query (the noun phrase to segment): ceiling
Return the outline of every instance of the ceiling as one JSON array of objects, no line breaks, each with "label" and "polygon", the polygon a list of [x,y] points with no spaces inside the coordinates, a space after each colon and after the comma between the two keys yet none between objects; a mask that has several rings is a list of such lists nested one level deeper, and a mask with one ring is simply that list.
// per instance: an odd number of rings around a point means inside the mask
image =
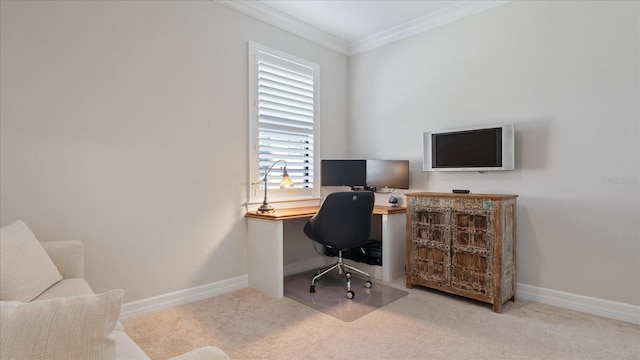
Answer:
[{"label": "ceiling", "polygon": [[437,27],[503,4],[510,0],[469,0],[463,1],[441,0],[213,0],[219,3],[277,27],[290,32],[343,54],[352,55]]},{"label": "ceiling", "polygon": [[417,18],[427,15],[432,15],[444,9],[455,6],[465,1],[424,1],[408,0],[385,1],[379,0],[375,1],[353,0],[338,1],[300,0],[296,1],[286,0],[262,0],[263,3],[328,33],[348,43],[353,43],[392,28],[399,26]]}]

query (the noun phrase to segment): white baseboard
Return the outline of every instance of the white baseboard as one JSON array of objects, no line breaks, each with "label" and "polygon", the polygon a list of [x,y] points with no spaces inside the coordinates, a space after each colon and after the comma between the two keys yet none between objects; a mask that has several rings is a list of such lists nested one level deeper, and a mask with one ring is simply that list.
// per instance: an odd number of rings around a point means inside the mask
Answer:
[{"label": "white baseboard", "polygon": [[243,275],[237,277],[174,292],[123,304],[121,312],[120,320],[126,320],[168,309],[174,307],[194,302],[208,298],[247,288],[248,286],[248,275]]},{"label": "white baseboard", "polygon": [[640,324],[640,306],[633,305],[580,295],[550,289],[542,288],[520,283],[516,283],[516,298],[528,300],[568,309],[582,312],[636,324]]},{"label": "white baseboard", "polygon": [[[124,321],[189,303],[247,288],[248,286],[248,275],[244,275],[238,277],[224,280],[191,288],[136,301],[123,304],[121,312],[120,320]],[[289,264],[284,267],[284,275],[286,276],[325,266],[325,259],[319,256],[318,258],[297,263]]]},{"label": "white baseboard", "polygon": [[[522,299],[546,304],[636,324],[640,324],[640,306],[633,305],[564,292],[517,283],[516,288],[516,297]],[[131,319],[193,302],[243,289],[248,288],[248,275],[241,276],[154,297],[123,304],[120,319],[125,320]],[[324,257],[311,260],[285,265],[283,274],[286,276],[321,267],[326,265]]]}]

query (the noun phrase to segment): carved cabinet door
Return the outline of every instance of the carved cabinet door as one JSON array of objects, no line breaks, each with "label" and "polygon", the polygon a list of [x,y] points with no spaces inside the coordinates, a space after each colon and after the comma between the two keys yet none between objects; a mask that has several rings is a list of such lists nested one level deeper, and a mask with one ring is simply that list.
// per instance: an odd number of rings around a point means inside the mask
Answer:
[{"label": "carved cabinet door", "polygon": [[493,211],[469,210],[452,210],[450,227],[451,231],[451,286],[463,290],[489,296],[493,296],[492,272],[493,266],[493,255],[492,251],[494,238],[493,229]]},{"label": "carved cabinet door", "polygon": [[435,208],[425,208],[419,207],[414,209],[415,213],[411,218],[415,220],[412,225],[412,262],[413,266],[411,275],[416,278],[437,283],[441,285],[450,285],[450,243],[451,243],[448,225],[450,214],[448,209],[433,207]]}]

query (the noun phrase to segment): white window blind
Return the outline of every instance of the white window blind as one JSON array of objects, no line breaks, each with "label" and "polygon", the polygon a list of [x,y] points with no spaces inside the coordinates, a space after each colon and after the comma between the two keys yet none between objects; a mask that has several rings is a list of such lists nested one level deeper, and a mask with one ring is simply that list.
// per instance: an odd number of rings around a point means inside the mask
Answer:
[{"label": "white window blind", "polygon": [[[263,190],[265,172],[278,160],[286,161],[288,173],[294,183],[294,190],[280,190],[279,186],[285,163],[277,163],[268,175],[269,198],[280,199],[310,196],[314,193],[314,163],[316,124],[316,85],[317,66],[306,64],[285,55],[252,46],[253,73],[255,77],[254,98],[255,113],[252,117],[256,120],[253,156],[257,157],[251,170],[255,172],[251,179],[253,183],[259,183],[258,188]],[[255,190],[251,200],[257,200]]]}]

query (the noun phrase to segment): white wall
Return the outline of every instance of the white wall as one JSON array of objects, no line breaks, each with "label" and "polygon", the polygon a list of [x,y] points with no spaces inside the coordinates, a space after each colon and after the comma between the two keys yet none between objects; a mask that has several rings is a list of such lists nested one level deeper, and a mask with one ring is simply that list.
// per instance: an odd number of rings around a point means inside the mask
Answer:
[{"label": "white wall", "polygon": [[[209,1],[80,2],[76,1],[34,2],[1,1],[0,12],[0,226],[19,218],[26,221],[41,240],[80,239],[86,244],[87,277],[97,291],[124,287],[128,302],[247,274],[244,205],[246,199],[247,113],[247,41],[254,41],[321,64],[322,157],[410,158],[413,190],[448,191],[453,188],[468,188],[475,192],[518,193],[518,282],[637,305],[640,301],[639,79],[639,10],[637,2],[515,2],[349,59],[344,57]],[[516,172],[424,174],[421,170],[421,133],[426,130],[509,121],[517,124]]]},{"label": "white wall", "polygon": [[[350,61],[350,154],[355,157],[411,159],[411,190],[450,192],[454,188],[470,189],[473,193],[518,193],[517,281],[524,284],[640,306],[640,168],[639,90],[640,70],[639,2],[571,2],[513,2],[486,12],[353,57]],[[516,171],[495,173],[425,173],[421,171],[422,149],[422,131],[488,124],[514,122],[516,127]]]},{"label": "white wall", "polygon": [[247,190],[248,111],[247,41],[254,41],[321,65],[322,145],[329,157],[346,155],[347,58],[210,1],[43,1],[35,2],[1,1],[1,113],[1,152],[0,173],[1,225],[23,218],[41,241],[75,238],[84,241],[86,256],[86,276],[96,291],[124,288],[127,303],[247,274],[244,208]]}]

